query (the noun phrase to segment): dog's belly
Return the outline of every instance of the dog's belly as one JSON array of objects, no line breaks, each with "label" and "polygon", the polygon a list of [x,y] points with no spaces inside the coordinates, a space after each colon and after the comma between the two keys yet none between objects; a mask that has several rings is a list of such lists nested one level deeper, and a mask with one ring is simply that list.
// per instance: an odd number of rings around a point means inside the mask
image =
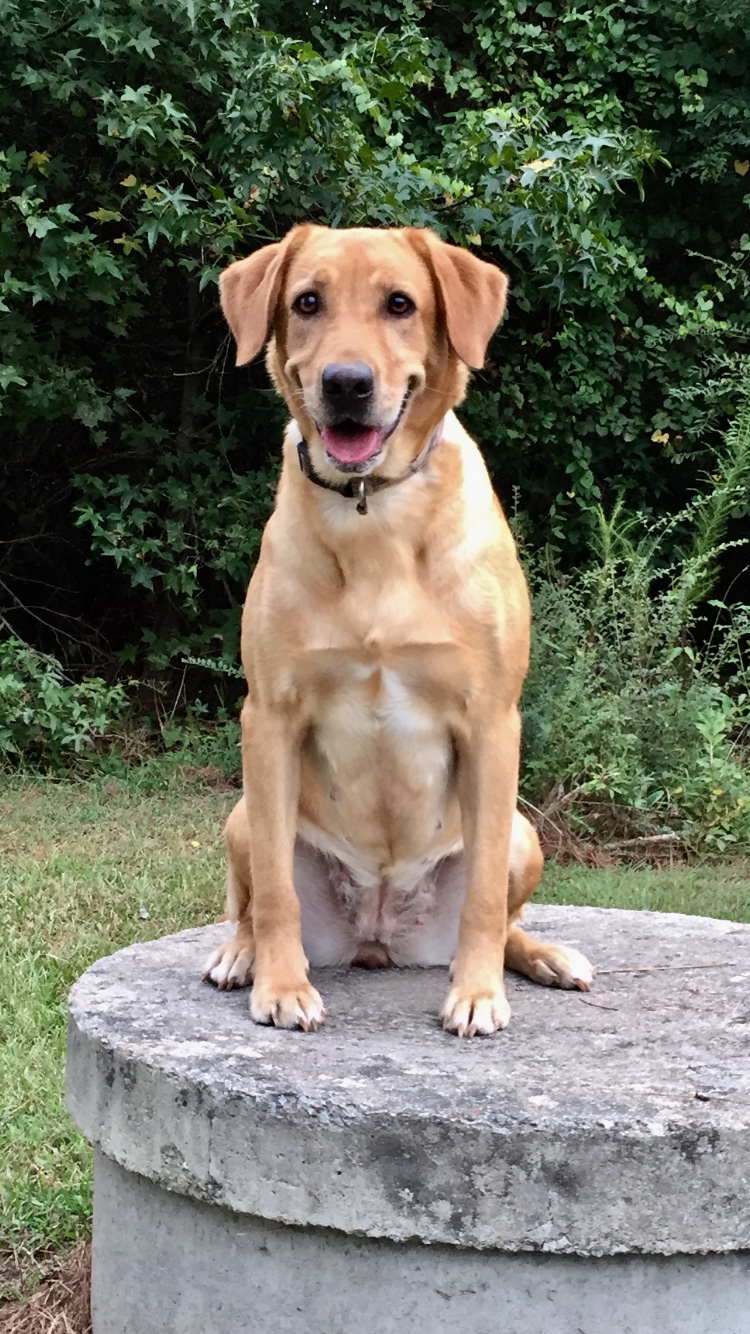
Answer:
[{"label": "dog's belly", "polygon": [[[422,862],[432,864],[460,839],[461,829],[455,786],[454,752],[444,710],[406,687],[396,668],[354,662],[335,689],[323,695],[303,753],[300,815],[309,828],[302,836],[320,846],[324,844],[349,868],[359,884],[405,883],[399,867]],[[310,838],[313,829],[321,836]]]},{"label": "dog's belly", "polygon": [[337,966],[359,961],[374,967],[390,963],[400,966],[449,965],[456,949],[460,913],[465,894],[465,864],[462,850],[453,851],[434,862],[403,863],[394,869],[394,878],[363,883],[337,853],[341,852],[349,859],[349,849],[305,824],[295,847],[294,880],[300,904],[303,946],[311,966]]},{"label": "dog's belly", "polygon": [[[456,685],[445,671],[430,673],[430,661],[401,673],[395,665],[338,659],[335,686],[317,690],[314,721],[302,754],[302,781],[294,882],[300,899],[304,948],[312,965],[352,963],[374,945],[383,959],[397,964],[448,964],[453,956],[465,886],[460,817],[456,791],[454,751],[448,719]],[[439,669],[446,658],[436,654]]]}]

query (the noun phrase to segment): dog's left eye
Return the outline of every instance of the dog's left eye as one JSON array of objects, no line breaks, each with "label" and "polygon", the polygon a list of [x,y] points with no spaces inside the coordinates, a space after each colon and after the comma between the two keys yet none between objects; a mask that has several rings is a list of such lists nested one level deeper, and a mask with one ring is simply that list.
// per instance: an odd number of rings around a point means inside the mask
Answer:
[{"label": "dog's left eye", "polygon": [[389,314],[397,316],[403,316],[410,315],[416,309],[415,304],[410,297],[401,292],[393,292],[387,300],[386,307]]}]

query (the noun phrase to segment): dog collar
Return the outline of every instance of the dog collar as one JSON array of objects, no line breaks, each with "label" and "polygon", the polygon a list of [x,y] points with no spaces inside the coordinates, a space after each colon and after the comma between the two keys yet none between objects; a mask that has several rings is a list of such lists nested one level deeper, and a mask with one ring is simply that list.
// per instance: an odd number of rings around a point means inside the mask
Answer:
[{"label": "dog collar", "polygon": [[376,475],[353,477],[341,485],[326,480],[316,472],[313,466],[307,442],[302,437],[297,446],[298,457],[301,471],[312,482],[316,485],[345,497],[357,500],[356,510],[361,516],[368,513],[368,496],[379,491],[399,484],[420,471],[425,465],[430,455],[440,439],[442,425],[442,421],[431,434],[426,444],[404,473],[394,478],[380,477]]}]

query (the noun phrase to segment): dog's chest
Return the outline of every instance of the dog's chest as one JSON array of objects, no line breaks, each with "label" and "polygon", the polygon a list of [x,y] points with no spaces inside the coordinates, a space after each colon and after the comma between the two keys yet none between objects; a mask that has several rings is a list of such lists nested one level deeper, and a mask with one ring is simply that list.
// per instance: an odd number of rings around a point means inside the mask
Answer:
[{"label": "dog's chest", "polygon": [[388,875],[399,862],[420,858],[437,844],[454,839],[454,739],[456,720],[467,694],[467,662],[441,604],[414,580],[385,580],[383,588],[344,596],[334,616],[319,619],[298,663],[298,681],[308,709],[309,729],[303,764],[303,808],[313,823],[348,847],[365,853],[372,873]]},{"label": "dog's chest", "polygon": [[354,661],[338,674],[335,684],[325,692],[315,720],[315,736],[318,748],[339,780],[357,780],[366,776],[368,765],[391,763],[393,777],[411,778],[419,787],[429,788],[445,780],[450,754],[450,743],[444,715],[406,675],[396,667]]}]

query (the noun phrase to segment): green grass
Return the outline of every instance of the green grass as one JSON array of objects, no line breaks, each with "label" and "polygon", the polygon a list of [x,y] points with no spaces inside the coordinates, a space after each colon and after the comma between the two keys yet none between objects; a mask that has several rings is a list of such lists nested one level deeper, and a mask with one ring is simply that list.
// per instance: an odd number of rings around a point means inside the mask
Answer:
[{"label": "green grass", "polygon": [[616,867],[604,870],[591,870],[573,866],[563,867],[548,863],[542,882],[534,897],[534,902],[687,913],[746,922],[750,921],[750,863],[739,861],[668,869],[649,867]]},{"label": "green grass", "polygon": [[182,788],[145,797],[111,783],[0,782],[0,1256],[19,1249],[32,1253],[69,1242],[87,1230],[91,1204],[91,1155],[69,1121],[63,1106],[66,996],[73,981],[93,960],[124,945],[213,920],[223,909],[222,823],[234,795]]},{"label": "green grass", "polygon": [[[214,792],[174,782],[150,795],[114,781],[67,782],[0,779],[0,1299],[18,1290],[18,1271],[2,1291],[3,1260],[13,1253],[36,1255],[67,1244],[87,1231],[90,1216],[91,1154],[70,1123],[62,1105],[66,996],[73,981],[93,960],[124,945],[213,920],[223,909],[222,822],[234,799],[233,792]],[[730,864],[723,867],[589,870],[548,866],[538,898],[543,901],[679,911],[750,920],[750,867]]]}]

